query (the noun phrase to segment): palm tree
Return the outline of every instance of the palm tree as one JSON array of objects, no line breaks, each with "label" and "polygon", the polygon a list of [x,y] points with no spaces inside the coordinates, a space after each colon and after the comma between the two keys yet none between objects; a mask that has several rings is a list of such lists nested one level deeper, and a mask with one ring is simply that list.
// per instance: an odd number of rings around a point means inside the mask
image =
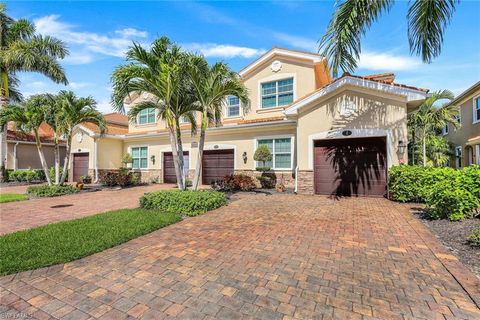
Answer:
[{"label": "palm tree", "polygon": [[192,186],[195,191],[198,187],[201,175],[203,152],[207,126],[211,123],[219,124],[221,120],[224,106],[229,95],[238,97],[244,109],[248,109],[249,105],[248,91],[241,80],[238,74],[234,72],[224,63],[219,63],[209,66],[207,62],[203,57],[196,56],[191,58],[191,63],[188,72],[201,113],[201,120],[197,162]]},{"label": "palm tree", "polygon": [[432,136],[437,134],[438,130],[440,130],[449,123],[453,125],[456,129],[459,125],[459,124],[455,117],[458,115],[458,107],[450,104],[439,107],[435,106],[439,101],[444,100],[452,101],[454,97],[453,93],[448,90],[443,90],[432,93],[430,97],[428,97],[418,109],[409,114],[408,122],[413,125],[412,130],[419,133],[414,136],[419,136],[422,140],[422,151],[423,165],[426,166],[428,161],[427,156],[427,142],[428,136]]},{"label": "palm tree", "polygon": [[184,165],[183,146],[181,136],[180,120],[183,116],[190,121],[193,135],[196,127],[194,113],[197,107],[187,80],[186,71],[189,55],[181,50],[166,37],[163,37],[154,41],[150,50],[144,49],[141,45],[134,43],[128,51],[126,56],[129,63],[116,68],[111,78],[113,86],[112,104],[117,111],[125,112],[124,101],[133,94],[137,95],[146,94],[150,97],[136,104],[128,113],[129,119],[135,119],[141,110],[152,108],[156,110],[158,119],[164,120],[167,125],[173,156],[178,188],[184,191],[186,187],[186,179],[184,171]]},{"label": "palm tree", "polygon": [[[15,20],[6,14],[6,4],[0,4],[0,108],[8,104],[11,98],[14,102],[22,98],[17,89],[19,82],[16,76],[18,72],[36,72],[46,76],[56,83],[60,83],[67,84],[68,82],[63,69],[58,62],[58,59],[63,59],[68,53],[64,43],[56,38],[45,36],[35,34],[35,28],[34,24],[24,19]],[[4,180],[5,174],[6,148],[6,131],[2,131],[0,139],[0,180]]]},{"label": "palm tree", "polygon": [[46,99],[45,95],[36,95],[31,97],[18,105],[7,105],[0,110],[0,124],[2,131],[6,128],[9,122],[14,122],[18,130],[25,133],[33,133],[42,168],[44,171],[48,184],[51,185],[52,183],[49,176],[48,168],[43,151],[41,141],[38,130],[40,126],[45,120],[45,116],[49,103],[48,99]]},{"label": "palm tree", "polygon": [[[346,72],[352,72],[357,66],[361,51],[361,38],[375,21],[383,14],[391,9],[395,0],[346,0],[339,1],[324,35],[320,40],[319,49],[325,57],[329,59],[330,68],[336,78],[338,74],[338,68]],[[423,62],[429,63],[441,53],[444,32],[456,8],[458,0],[412,0],[407,15],[409,44],[411,53],[421,56]]]},{"label": "palm tree", "polygon": [[[78,97],[71,91],[65,91],[61,90],[55,98],[55,105],[54,110],[58,112],[55,117],[58,124],[58,133],[64,137],[66,141],[66,153],[63,167],[63,171],[58,184],[63,184],[66,179],[68,169],[72,158],[71,153],[72,140],[73,136],[73,131],[76,126],[82,123],[92,123],[98,126],[101,134],[105,133],[107,127],[103,114],[96,109],[96,101],[91,97]],[[55,172],[58,176],[58,171]]]}]

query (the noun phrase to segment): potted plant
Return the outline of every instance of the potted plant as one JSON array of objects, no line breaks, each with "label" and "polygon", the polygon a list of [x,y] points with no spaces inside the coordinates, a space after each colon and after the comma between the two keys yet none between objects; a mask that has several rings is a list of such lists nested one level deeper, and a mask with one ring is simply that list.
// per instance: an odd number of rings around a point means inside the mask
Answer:
[{"label": "potted plant", "polygon": [[126,168],[130,169],[132,168],[133,158],[130,153],[125,153],[122,159],[122,163],[124,164]]},{"label": "potted plant", "polygon": [[270,150],[267,145],[262,145],[258,146],[254,154],[254,160],[257,161],[262,162],[262,167],[257,167],[256,170],[264,172],[265,171],[269,171],[270,169],[271,168],[266,166],[266,162],[267,162],[272,160],[272,154]]}]

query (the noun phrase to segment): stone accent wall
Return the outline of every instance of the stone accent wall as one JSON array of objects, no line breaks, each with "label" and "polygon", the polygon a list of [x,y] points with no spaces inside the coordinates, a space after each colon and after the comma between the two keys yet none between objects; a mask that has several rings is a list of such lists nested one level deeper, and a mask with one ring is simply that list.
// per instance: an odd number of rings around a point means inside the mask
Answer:
[{"label": "stone accent wall", "polygon": [[[144,170],[140,171],[133,170],[133,172],[137,174],[139,173],[140,175],[140,179],[142,183],[151,183],[155,178],[157,183],[162,183],[163,181],[163,177],[162,170],[160,169],[152,169],[148,170]],[[118,171],[118,169],[99,169],[98,172],[100,180],[102,176],[102,175],[107,172],[111,172]],[[94,176],[95,177],[93,169],[89,169],[89,176],[90,174],[94,180]]]},{"label": "stone accent wall", "polygon": [[[271,174],[275,174],[277,182],[277,183],[281,181],[283,178],[283,182],[286,188],[294,188],[295,184],[295,176],[293,171],[269,171],[266,173]],[[258,187],[260,187],[260,182],[255,178],[262,175],[262,172],[254,170],[235,170],[235,174],[243,174],[251,177],[254,178],[255,182],[256,182]]]},{"label": "stone accent wall", "polygon": [[300,194],[314,194],[314,174],[312,170],[300,170],[298,173],[298,188],[297,192]]}]

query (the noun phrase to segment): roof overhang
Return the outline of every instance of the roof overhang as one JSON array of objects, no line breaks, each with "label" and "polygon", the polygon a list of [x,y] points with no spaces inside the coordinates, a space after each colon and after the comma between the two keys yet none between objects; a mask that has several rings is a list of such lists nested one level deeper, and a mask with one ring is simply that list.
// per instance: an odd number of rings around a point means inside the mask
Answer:
[{"label": "roof overhang", "polygon": [[383,83],[376,81],[372,81],[360,78],[348,76],[345,76],[318,90],[314,93],[306,97],[295,102],[283,112],[288,116],[296,115],[300,109],[326,96],[331,93],[340,89],[346,86],[350,86],[374,90],[380,91],[388,94],[404,96],[406,99],[407,103],[414,103],[420,101],[422,101],[428,97],[428,93],[424,91]]}]

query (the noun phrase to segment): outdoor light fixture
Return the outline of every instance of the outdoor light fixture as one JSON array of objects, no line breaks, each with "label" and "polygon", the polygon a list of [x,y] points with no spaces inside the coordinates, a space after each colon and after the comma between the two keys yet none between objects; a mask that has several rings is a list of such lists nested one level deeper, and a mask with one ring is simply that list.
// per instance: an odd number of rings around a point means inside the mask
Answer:
[{"label": "outdoor light fixture", "polygon": [[150,157],[152,164],[155,164],[155,155],[153,155]]},{"label": "outdoor light fixture", "polygon": [[243,152],[242,156],[243,158],[244,163],[246,164],[247,162],[247,158],[248,160],[247,156],[247,152]]},{"label": "outdoor light fixture", "polygon": [[398,152],[403,155],[407,146],[404,142],[403,140],[400,140],[398,144]]}]

